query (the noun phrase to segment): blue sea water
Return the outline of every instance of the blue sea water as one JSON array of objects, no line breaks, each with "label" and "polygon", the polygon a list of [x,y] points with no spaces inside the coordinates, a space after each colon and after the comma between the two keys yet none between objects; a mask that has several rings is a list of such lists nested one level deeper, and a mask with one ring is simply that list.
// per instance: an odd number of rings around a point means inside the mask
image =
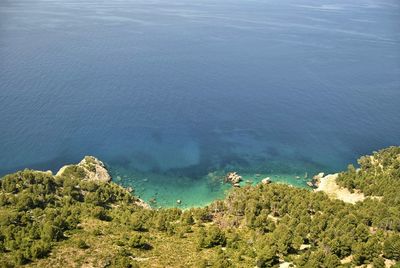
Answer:
[{"label": "blue sea water", "polygon": [[387,146],[400,144],[400,3],[396,0],[144,0],[2,0],[0,6],[0,176],[26,167],[56,171],[64,164],[77,162],[85,155],[94,155],[107,162],[117,183],[135,188],[137,194],[148,200],[155,197],[159,206],[171,206],[180,198],[184,206],[202,205],[220,197],[229,186],[220,184],[224,172],[236,170],[253,182],[269,176],[275,181],[289,183],[301,187],[313,173],[343,170],[359,156]]}]

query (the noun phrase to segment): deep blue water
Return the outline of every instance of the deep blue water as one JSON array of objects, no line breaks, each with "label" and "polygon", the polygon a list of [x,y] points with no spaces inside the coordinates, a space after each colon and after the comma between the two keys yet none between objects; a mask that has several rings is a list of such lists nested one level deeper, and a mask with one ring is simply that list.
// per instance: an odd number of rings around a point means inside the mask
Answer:
[{"label": "deep blue water", "polygon": [[387,146],[400,144],[400,3],[396,0],[267,0],[263,1],[225,0],[125,0],[113,1],[86,0],[2,0],[0,6],[0,173],[5,174],[25,167],[56,170],[66,163],[79,161],[84,155],[92,154],[107,162],[121,183],[136,186],[133,176],[156,178],[157,183],[197,183],[212,171],[240,170],[245,173],[298,174],[342,170],[359,156]]}]

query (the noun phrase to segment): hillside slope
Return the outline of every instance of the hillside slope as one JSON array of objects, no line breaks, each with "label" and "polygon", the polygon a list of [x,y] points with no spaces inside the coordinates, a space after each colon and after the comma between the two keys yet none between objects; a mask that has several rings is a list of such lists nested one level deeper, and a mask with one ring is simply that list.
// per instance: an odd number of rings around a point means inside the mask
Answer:
[{"label": "hillside slope", "polygon": [[[89,179],[88,172],[95,172],[96,168],[87,166],[85,171],[78,165],[72,165],[56,176],[46,172],[26,170],[5,176],[0,182],[0,267],[11,267],[24,265],[29,267],[273,267],[285,262],[300,267],[349,267],[371,264],[375,267],[391,266],[400,261],[400,147],[391,147],[360,159],[360,170],[350,166],[348,171],[341,173],[337,179],[339,185],[364,192],[366,200],[352,204],[330,198],[322,192],[314,192],[285,185],[274,184],[251,186],[232,190],[224,200],[217,201],[206,207],[182,211],[176,208],[154,210],[143,208],[137,198],[125,189],[112,182]],[[381,196],[382,198],[369,198],[369,196]]]}]

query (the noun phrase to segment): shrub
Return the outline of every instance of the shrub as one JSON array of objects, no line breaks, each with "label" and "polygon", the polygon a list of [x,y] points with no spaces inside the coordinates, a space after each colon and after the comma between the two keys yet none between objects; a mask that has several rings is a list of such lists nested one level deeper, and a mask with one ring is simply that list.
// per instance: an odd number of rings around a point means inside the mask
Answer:
[{"label": "shrub", "polygon": [[88,249],[89,247],[89,246],[84,240],[80,239],[77,241],[77,244],[78,248],[83,249]]},{"label": "shrub", "polygon": [[130,239],[129,242],[129,246],[140,249],[149,250],[152,248],[150,244],[148,244],[146,240],[142,235],[138,234],[134,234]]}]

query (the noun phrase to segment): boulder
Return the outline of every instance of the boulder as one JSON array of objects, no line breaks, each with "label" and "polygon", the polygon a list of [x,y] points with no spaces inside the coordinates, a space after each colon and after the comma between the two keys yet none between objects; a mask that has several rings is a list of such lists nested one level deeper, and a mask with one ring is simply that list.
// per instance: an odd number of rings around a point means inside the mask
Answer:
[{"label": "boulder", "polygon": [[312,186],[310,187],[318,187],[322,178],[323,178],[325,174],[322,172],[318,173],[317,175],[313,176],[312,182],[311,180]]},{"label": "boulder", "polygon": [[319,180],[324,177],[324,173],[322,172],[318,173],[317,175],[313,176],[314,181],[315,180]]},{"label": "boulder", "polygon": [[145,209],[151,209],[151,206],[142,200],[143,199],[137,198],[137,200],[135,202],[136,205],[144,208]]},{"label": "boulder", "polygon": [[225,178],[225,182],[228,182],[232,184],[233,185],[238,184],[242,181],[242,177],[238,174],[236,173],[238,172],[231,172],[227,174]]},{"label": "boulder", "polygon": [[267,177],[261,180],[262,185],[263,184],[266,185],[271,183],[270,177]]}]

